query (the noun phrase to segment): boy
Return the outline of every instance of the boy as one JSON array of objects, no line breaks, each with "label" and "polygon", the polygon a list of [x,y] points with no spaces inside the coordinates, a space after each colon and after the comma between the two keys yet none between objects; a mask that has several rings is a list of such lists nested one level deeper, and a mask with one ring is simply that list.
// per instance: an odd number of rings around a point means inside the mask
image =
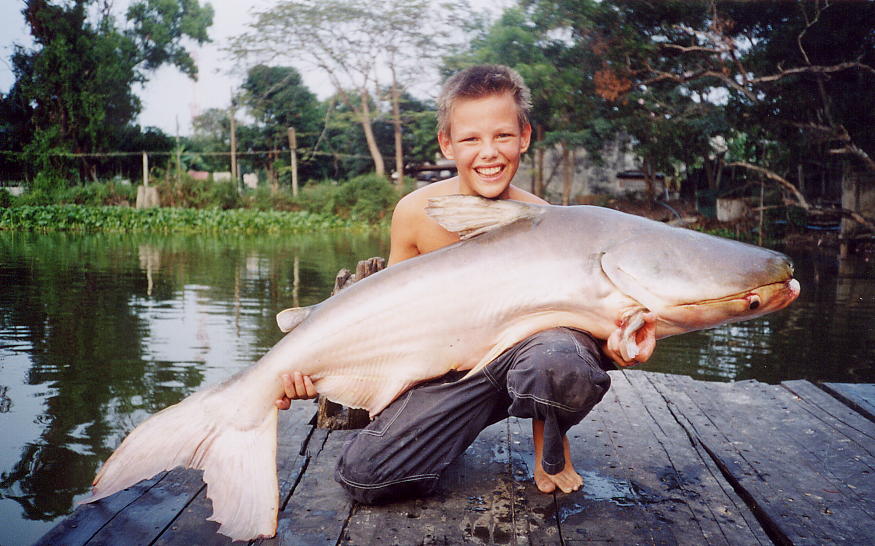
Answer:
[{"label": "boy", "polygon": [[[532,336],[518,343],[473,377],[457,383],[464,373],[453,373],[418,386],[401,395],[347,444],[334,476],[358,502],[371,503],[430,493],[436,486],[440,472],[470,445],[483,428],[510,415],[532,419],[535,450],[534,478],[539,491],[549,493],[559,489],[566,493],[579,489],[584,481],[573,468],[566,431],[581,420],[611,387],[606,370],[614,367],[608,358],[602,356],[598,342],[584,332],[558,327]],[[474,66],[449,78],[439,98],[438,140],[443,154],[456,162],[458,176],[419,189],[401,199],[393,212],[389,265],[447,246],[459,240],[457,235],[443,229],[424,212],[429,197],[458,194],[540,203],[547,202],[510,184],[530,143],[531,129],[527,116],[530,106],[529,91],[516,71],[500,65]],[[310,398],[317,394],[309,378],[297,373],[282,376],[286,395],[276,406],[287,409],[290,399]],[[615,352],[605,347],[607,355],[625,365]]]}]

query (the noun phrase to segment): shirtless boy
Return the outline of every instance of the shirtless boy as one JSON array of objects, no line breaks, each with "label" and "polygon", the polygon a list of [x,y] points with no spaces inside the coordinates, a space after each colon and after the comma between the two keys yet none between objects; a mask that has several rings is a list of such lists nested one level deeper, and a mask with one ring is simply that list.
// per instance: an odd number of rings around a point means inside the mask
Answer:
[{"label": "shirtless boy", "polygon": [[[582,419],[610,388],[610,378],[604,371],[613,368],[612,358],[625,365],[613,350],[601,346],[586,333],[565,328],[556,328],[536,334],[512,347],[475,376],[458,383],[464,373],[453,373],[410,389],[379,414],[372,423],[348,443],[336,470],[336,478],[358,502],[372,503],[428,494],[435,489],[440,472],[470,445],[483,428],[510,415],[532,419],[535,450],[534,479],[539,490],[548,494],[558,489],[566,493],[579,489],[584,482],[572,465],[567,430]],[[389,266],[459,241],[458,235],[445,230],[425,213],[428,198],[456,194],[477,195],[492,199],[510,199],[535,203],[547,202],[511,184],[523,153],[528,149],[532,130],[527,118],[530,105],[529,91],[518,74],[505,66],[488,65],[469,68],[448,79],[439,99],[438,139],[443,154],[456,162],[458,176],[419,189],[401,199],[393,212]],[[291,399],[312,398],[317,393],[309,378],[296,373],[282,376],[286,396],[276,403],[280,409],[288,409]]]}]

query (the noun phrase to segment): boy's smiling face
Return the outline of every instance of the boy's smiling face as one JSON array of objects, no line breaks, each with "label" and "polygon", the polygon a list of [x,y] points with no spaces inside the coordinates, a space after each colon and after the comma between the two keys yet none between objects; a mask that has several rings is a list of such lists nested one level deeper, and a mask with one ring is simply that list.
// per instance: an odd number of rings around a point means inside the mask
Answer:
[{"label": "boy's smiling face", "polygon": [[455,160],[458,171],[460,193],[491,198],[506,198],[509,186],[518,169],[521,155],[528,149],[531,135],[531,126],[520,127],[517,106],[510,92],[478,98],[459,98],[454,101],[449,118],[449,134],[440,133],[438,137],[441,149],[446,158]]}]

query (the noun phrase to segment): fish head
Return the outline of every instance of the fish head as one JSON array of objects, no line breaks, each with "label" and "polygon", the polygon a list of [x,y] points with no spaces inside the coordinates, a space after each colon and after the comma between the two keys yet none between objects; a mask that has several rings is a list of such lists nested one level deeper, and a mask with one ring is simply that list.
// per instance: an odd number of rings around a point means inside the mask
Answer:
[{"label": "fish head", "polygon": [[800,285],[793,277],[793,264],[787,256],[775,251],[686,229],[664,226],[633,236],[604,250],[601,259],[602,269],[617,289],[642,306],[658,314],[657,338],[757,317],[784,308],[795,300],[800,292]]}]

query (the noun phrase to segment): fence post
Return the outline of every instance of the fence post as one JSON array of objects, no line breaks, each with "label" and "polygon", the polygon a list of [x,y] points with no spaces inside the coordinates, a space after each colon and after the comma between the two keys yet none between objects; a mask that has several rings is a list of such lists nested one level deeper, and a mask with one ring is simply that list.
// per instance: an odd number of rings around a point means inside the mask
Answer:
[{"label": "fence post", "polygon": [[292,188],[293,197],[298,195],[298,184],[297,161],[297,157],[296,150],[297,146],[296,135],[296,131],[294,127],[288,127],[288,136],[290,151],[291,166]]},{"label": "fence post", "polygon": [[149,176],[148,155],[144,150],[142,153],[143,183],[144,187],[148,187],[149,183]]},{"label": "fence post", "polygon": [[230,109],[230,129],[231,151],[231,176],[234,183],[234,187],[239,191],[239,180],[237,174],[236,145],[236,129],[235,110],[233,100]]}]

